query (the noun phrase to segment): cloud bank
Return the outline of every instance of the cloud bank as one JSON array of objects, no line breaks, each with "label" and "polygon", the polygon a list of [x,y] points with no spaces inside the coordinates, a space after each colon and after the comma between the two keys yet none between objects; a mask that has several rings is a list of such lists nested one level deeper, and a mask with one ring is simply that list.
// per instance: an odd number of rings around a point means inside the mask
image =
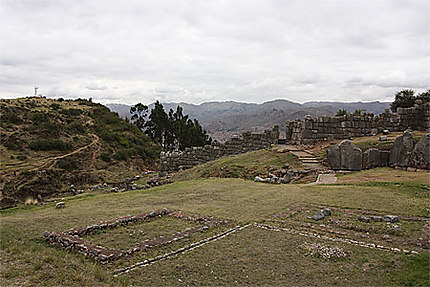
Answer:
[{"label": "cloud bank", "polygon": [[5,98],[31,95],[35,84],[40,87],[39,92],[49,97],[88,98],[105,103],[149,103],[157,100],[195,103],[230,100],[260,103],[272,99],[286,99],[298,102],[314,100],[349,101],[392,100],[394,93],[402,88],[413,88],[420,91],[430,86],[430,2],[426,0],[361,0],[343,1],[243,0],[119,1],[0,0],[0,38],[0,97]]}]

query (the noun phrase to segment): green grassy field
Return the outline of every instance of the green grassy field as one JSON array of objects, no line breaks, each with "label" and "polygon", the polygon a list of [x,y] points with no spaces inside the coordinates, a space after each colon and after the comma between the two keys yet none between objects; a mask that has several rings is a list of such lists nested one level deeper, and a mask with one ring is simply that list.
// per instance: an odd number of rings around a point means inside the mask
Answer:
[{"label": "green grassy field", "polygon": [[[141,191],[133,191],[116,194],[84,194],[66,200],[66,209],[55,209],[54,202],[43,206],[23,206],[1,211],[1,279],[0,286],[91,286],[144,285],[148,286],[169,285],[283,285],[395,286],[402,285],[416,286],[428,284],[429,253],[427,249],[417,243],[429,217],[429,188],[427,184],[397,177],[396,183],[382,181],[367,183],[347,183],[335,185],[275,185],[256,183],[240,179],[216,178],[176,182],[172,184]],[[131,264],[184,246],[223,231],[228,227],[221,227],[199,234],[175,245],[164,246],[149,253],[125,258],[113,264],[101,265],[80,254],[47,244],[42,237],[43,231],[63,231],[73,228],[78,228],[130,214],[136,214],[165,207],[182,211],[188,214],[200,214],[229,220],[234,225],[243,225],[256,222],[319,233],[323,235],[357,239],[386,246],[419,251],[417,255],[366,248],[351,244],[262,229],[252,226],[198,248],[115,277],[110,273],[117,267],[125,267]],[[184,228],[188,223],[168,219],[136,225],[109,231],[112,236],[100,234],[90,238],[96,242],[127,249],[140,233],[145,234],[138,240],[175,232]],[[397,225],[376,223],[363,227],[347,210],[377,214],[393,214],[402,217]],[[327,248],[341,248],[347,257],[326,259],[318,255],[309,255],[304,247],[318,244]],[[332,217],[318,222],[311,221],[303,213],[312,215],[317,206],[330,207],[334,209]],[[303,215],[287,216],[281,221],[276,221],[277,215],[296,210],[298,206]],[[396,228],[400,232],[387,234],[389,228]],[[408,220],[409,216],[417,218],[417,222]],[[329,228],[333,227],[337,233],[329,232]],[[382,236],[386,234],[390,235],[389,239]]]}]

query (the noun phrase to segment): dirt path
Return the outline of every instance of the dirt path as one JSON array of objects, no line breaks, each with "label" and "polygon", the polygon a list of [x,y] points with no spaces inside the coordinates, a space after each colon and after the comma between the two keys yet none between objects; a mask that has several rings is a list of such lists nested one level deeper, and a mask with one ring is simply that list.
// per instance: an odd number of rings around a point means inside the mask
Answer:
[{"label": "dirt path", "polygon": [[[91,135],[94,139],[91,143],[87,145],[77,149],[69,153],[62,155],[50,158],[45,163],[38,167],[32,169],[32,170],[39,169],[39,170],[47,168],[51,166],[59,159],[60,159],[79,153],[84,150],[89,148],[98,143],[99,139],[98,135],[92,134]],[[93,152],[93,157],[95,157],[95,155]]]}]

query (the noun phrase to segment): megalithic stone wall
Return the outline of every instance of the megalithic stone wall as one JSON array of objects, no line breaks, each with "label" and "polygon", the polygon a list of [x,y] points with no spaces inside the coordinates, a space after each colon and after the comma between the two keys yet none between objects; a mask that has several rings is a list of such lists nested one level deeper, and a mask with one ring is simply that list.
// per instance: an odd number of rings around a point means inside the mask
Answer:
[{"label": "megalithic stone wall", "polygon": [[262,133],[250,132],[245,132],[240,136],[231,138],[224,143],[215,143],[211,145],[206,145],[202,147],[197,147],[187,148],[183,151],[165,152],[161,152],[160,157],[160,172],[173,172],[190,168],[196,165],[217,159],[223,156],[238,154],[261,149],[269,148],[272,144],[276,142],[279,137],[279,127],[275,126],[272,130],[267,130]]},{"label": "megalithic stone wall", "polygon": [[420,103],[410,108],[398,108],[397,113],[390,113],[388,109],[383,113],[377,116],[363,112],[358,116],[354,116],[350,114],[338,117],[326,117],[312,118],[309,116],[302,121],[299,120],[287,122],[286,127],[286,140],[296,144],[311,144],[320,141],[338,139],[346,139],[350,137],[354,137],[374,135],[386,129],[390,131],[403,131],[408,128],[415,130],[430,131],[430,103]]}]

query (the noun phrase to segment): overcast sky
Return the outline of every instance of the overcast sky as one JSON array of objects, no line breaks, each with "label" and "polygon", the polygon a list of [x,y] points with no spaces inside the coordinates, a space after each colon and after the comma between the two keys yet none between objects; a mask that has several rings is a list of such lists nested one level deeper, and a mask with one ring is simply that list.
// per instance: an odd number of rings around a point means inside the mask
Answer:
[{"label": "overcast sky", "polygon": [[382,1],[281,0],[277,1],[263,0],[196,0],[76,1],[0,0],[0,97],[5,98],[32,95],[34,85],[40,86],[39,92],[49,97],[88,98],[105,103],[150,103],[157,99],[164,102],[181,101],[195,103],[230,100],[259,103],[275,99],[285,99],[300,102],[315,100],[324,101],[391,101],[395,92],[403,88],[413,88],[420,91],[430,87],[430,0],[399,1],[394,0]]}]

